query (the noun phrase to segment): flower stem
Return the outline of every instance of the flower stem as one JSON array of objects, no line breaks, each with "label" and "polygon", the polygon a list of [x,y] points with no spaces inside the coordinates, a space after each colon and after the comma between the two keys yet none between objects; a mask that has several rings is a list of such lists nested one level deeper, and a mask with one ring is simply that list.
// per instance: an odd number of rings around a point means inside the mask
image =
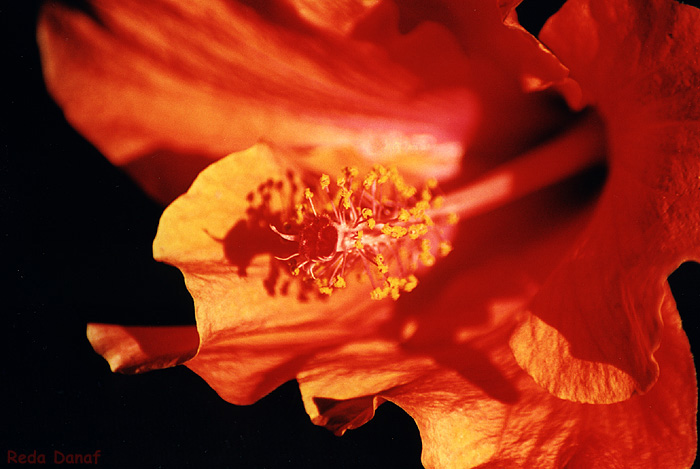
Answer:
[{"label": "flower stem", "polygon": [[605,153],[605,145],[600,121],[594,116],[590,115],[583,118],[572,127],[562,134],[502,165],[466,186],[445,196],[444,203],[438,211],[443,214],[456,213],[463,219],[475,216],[493,210],[572,176],[603,161]]}]

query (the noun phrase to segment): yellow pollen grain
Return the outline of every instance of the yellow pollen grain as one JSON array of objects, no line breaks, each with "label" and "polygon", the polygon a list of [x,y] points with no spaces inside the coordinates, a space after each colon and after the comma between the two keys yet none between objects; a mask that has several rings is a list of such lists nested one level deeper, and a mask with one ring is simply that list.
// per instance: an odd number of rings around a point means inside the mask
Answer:
[{"label": "yellow pollen grain", "polygon": [[341,196],[342,204],[345,209],[349,209],[352,205],[351,196],[353,192],[352,190],[347,190],[349,189],[342,188],[341,191]]},{"label": "yellow pollen grain", "polygon": [[411,225],[408,229],[408,234],[409,238],[413,239],[417,239],[421,236],[427,234],[428,228],[426,224],[417,224]]},{"label": "yellow pollen grain", "polygon": [[397,300],[400,296],[401,279],[394,277],[390,277],[386,280],[389,284],[389,292],[393,300]]},{"label": "yellow pollen grain", "polygon": [[439,245],[439,252],[442,257],[446,256],[451,252],[453,248],[451,243],[447,241],[441,241]]},{"label": "yellow pollen grain", "polygon": [[405,182],[405,181],[397,172],[392,178],[393,183],[400,195],[406,198],[410,198],[417,192],[416,188]]},{"label": "yellow pollen grain", "polygon": [[333,290],[333,288],[325,286],[321,286],[323,287],[319,287],[319,292],[323,294],[328,295],[332,294]]},{"label": "yellow pollen grain", "polygon": [[370,295],[372,299],[376,300],[380,300],[385,298],[388,296],[389,292],[389,288],[385,287],[377,287],[372,291]]},{"label": "yellow pollen grain", "polygon": [[436,196],[432,201],[432,206],[436,209],[437,209],[441,208],[444,204],[444,197],[442,196]]},{"label": "yellow pollen grain", "polygon": [[322,175],[320,178],[320,184],[322,189],[324,190],[328,188],[330,184],[330,176],[329,176],[326,174],[322,174]]},{"label": "yellow pollen grain", "polygon": [[304,206],[301,204],[296,204],[295,209],[297,220],[295,220],[299,223],[302,223],[304,215]]},{"label": "yellow pollen grain", "polygon": [[430,190],[428,189],[424,189],[422,192],[421,196],[422,200],[426,201],[430,201],[431,197],[432,199],[432,194]]},{"label": "yellow pollen grain", "polygon": [[457,224],[459,220],[459,219],[458,215],[455,213],[450,213],[447,217],[447,223],[453,225]]},{"label": "yellow pollen grain", "polygon": [[347,285],[345,280],[343,277],[337,276],[333,285],[334,287],[339,288],[345,288]]},{"label": "yellow pollen grain", "polygon": [[426,251],[427,252],[422,252],[419,256],[419,257],[421,261],[424,265],[429,267],[434,265],[435,263],[435,258],[430,252]]},{"label": "yellow pollen grain", "polygon": [[384,263],[384,257],[380,254],[378,254],[375,258],[374,260],[377,265],[379,271],[383,274],[387,272],[388,268]]},{"label": "yellow pollen grain", "polygon": [[431,189],[435,189],[437,187],[438,183],[437,179],[433,178],[429,178],[426,182],[426,184],[427,188]]},{"label": "yellow pollen grain", "polygon": [[408,276],[406,283],[403,288],[404,288],[404,291],[409,292],[416,288],[418,284],[418,280],[415,276],[415,275],[412,274]]},{"label": "yellow pollen grain", "polygon": [[378,254],[374,259],[377,265],[378,272],[382,274],[382,275],[387,273],[388,272],[388,268],[389,267],[384,264],[384,257],[380,254]]},{"label": "yellow pollen grain", "polygon": [[410,214],[409,211],[403,208],[401,208],[398,216],[398,220],[403,222],[407,222],[410,218]]},{"label": "yellow pollen grain", "polygon": [[361,240],[363,236],[363,231],[361,230],[357,232],[357,239],[354,244],[355,248],[359,250],[360,250],[364,249],[364,245]]},{"label": "yellow pollen grain", "polygon": [[369,190],[378,177],[377,173],[374,171],[370,171],[365,178],[363,182],[363,187],[364,185],[365,189]]},{"label": "yellow pollen grain", "polygon": [[407,228],[400,226],[393,226],[385,225],[381,230],[384,235],[390,236],[397,239],[402,237],[406,235],[408,231]]}]

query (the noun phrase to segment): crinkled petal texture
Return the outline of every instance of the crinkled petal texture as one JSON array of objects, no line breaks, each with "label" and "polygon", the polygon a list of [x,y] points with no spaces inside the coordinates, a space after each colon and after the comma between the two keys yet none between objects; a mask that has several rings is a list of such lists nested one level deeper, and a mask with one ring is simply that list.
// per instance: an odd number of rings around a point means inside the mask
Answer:
[{"label": "crinkled petal texture", "polygon": [[[537,385],[515,362],[507,346],[509,323],[494,324],[486,335],[475,329],[420,349],[420,354],[407,343],[401,346],[388,342],[374,342],[352,345],[317,358],[298,379],[307,410],[316,423],[323,424],[339,432],[366,422],[381,402],[390,401],[402,407],[416,420],[423,443],[423,463],[426,468],[509,468],[532,467],[607,468],[671,468],[690,467],[695,456],[695,386],[686,379],[694,370],[688,343],[667,288],[662,308],[665,326],[657,356],[662,371],[656,386],[648,394],[636,396],[622,403],[606,405],[580,404],[556,398]],[[516,303],[493,305],[503,315]],[[455,301],[462,297],[454,291]]]},{"label": "crinkled petal texture", "polygon": [[[286,147],[353,146],[365,160],[388,163],[401,155],[406,176],[429,167],[435,177],[454,175],[466,144],[475,136],[483,109],[517,107],[524,95],[518,93],[524,76],[543,84],[561,78],[565,70],[524,31],[503,25],[495,2],[478,1],[471,14],[456,16],[452,13],[466,9],[456,5],[422,5],[372,1],[312,2],[300,0],[276,0],[261,2],[211,0],[190,2],[163,0],[148,2],[102,0],[91,2],[89,14],[50,2],[41,12],[38,34],[46,83],[70,122],[116,164],[124,167],[153,195],[169,202],[186,190],[197,173],[213,160],[263,141]],[[472,42],[475,25],[491,35],[489,41]],[[505,60],[505,50],[515,51],[517,60]],[[421,13],[440,12],[426,22]],[[421,163],[412,168],[408,154]],[[468,57],[465,53],[465,44],[471,44]]]},{"label": "crinkled petal texture", "polygon": [[[572,77],[580,84],[584,104],[596,106],[607,126],[609,142],[609,178],[594,218],[576,246],[550,278],[529,307],[531,314],[510,341],[518,362],[540,384],[561,398],[582,402],[611,404],[648,391],[659,377],[659,365],[654,358],[664,327],[660,311],[666,279],[683,261],[700,258],[700,63],[697,58],[700,41],[700,10],[667,0],[637,1],[576,0],[566,4],[543,29],[542,38],[571,70]],[[571,101],[581,94],[572,93]]]}]

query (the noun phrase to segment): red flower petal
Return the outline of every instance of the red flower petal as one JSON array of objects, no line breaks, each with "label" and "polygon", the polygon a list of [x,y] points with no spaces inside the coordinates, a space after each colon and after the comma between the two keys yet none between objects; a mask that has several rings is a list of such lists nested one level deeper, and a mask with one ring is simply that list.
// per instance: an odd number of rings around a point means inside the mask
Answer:
[{"label": "red flower petal", "polygon": [[139,373],[155,369],[174,366],[190,359],[196,353],[198,342],[198,336],[195,326],[173,326],[161,327],[125,326],[101,324],[89,324],[87,330],[87,336],[95,351],[103,356],[109,363],[112,370],[127,373]]},{"label": "red flower petal", "polygon": [[[383,47],[340,35],[333,31],[314,29],[282,8],[280,15],[269,17],[276,9],[258,11],[239,3],[219,1],[178,3],[166,0],[144,3],[104,1],[93,4],[94,17],[51,3],[42,12],[38,34],[47,86],[62,107],[68,120],[116,164],[125,165],[146,157],[147,163],[138,165],[133,175],[138,181],[152,154],[162,158],[173,158],[179,174],[193,175],[177,163],[192,156],[212,160],[265,139],[280,146],[347,145],[363,150],[371,160],[391,160],[399,150],[429,143],[433,148],[434,170],[443,174],[454,172],[462,151],[461,144],[473,126],[475,115],[473,97],[464,89],[429,89],[415,70],[427,70],[413,59],[410,70],[389,58]],[[435,47],[452,39],[439,28],[412,34]],[[313,11],[314,16],[339,13],[335,8]],[[384,29],[397,37],[396,25],[384,24]],[[393,47],[400,49],[401,38],[395,39]],[[456,71],[465,68],[455,61]]]},{"label": "red flower petal", "polygon": [[[693,363],[687,341],[666,286],[663,313],[666,326],[657,356],[663,372],[650,393],[613,405],[580,404],[557,399],[534,383],[516,364],[506,345],[510,319],[499,325],[491,323],[487,335],[474,327],[461,344],[448,340],[420,346],[387,342],[368,342],[351,345],[320,355],[298,376],[306,409],[315,423],[324,425],[338,433],[360,425],[371,418],[377,406],[387,400],[399,405],[414,418],[420,430],[423,443],[423,463],[426,468],[576,467],[584,468],[595,467],[666,468],[689,467],[694,458],[696,449],[695,415],[697,396],[696,384],[687,378],[693,375]],[[440,358],[452,357],[448,363]],[[461,365],[455,358],[462,356]]]},{"label": "red flower petal", "polygon": [[545,285],[531,306],[533,316],[516,332],[511,343],[518,362],[542,385],[559,397],[584,402],[616,402],[649,390],[660,372],[653,356],[663,331],[660,310],[666,277],[685,260],[700,259],[700,159],[696,158],[700,147],[700,66],[696,58],[700,35],[700,10],[671,2],[656,0],[651,2],[578,0],[568,3],[547,25],[541,36],[571,69],[572,76],[580,83],[585,101],[597,107],[608,128],[610,154],[608,182],[593,220],[573,251]]}]

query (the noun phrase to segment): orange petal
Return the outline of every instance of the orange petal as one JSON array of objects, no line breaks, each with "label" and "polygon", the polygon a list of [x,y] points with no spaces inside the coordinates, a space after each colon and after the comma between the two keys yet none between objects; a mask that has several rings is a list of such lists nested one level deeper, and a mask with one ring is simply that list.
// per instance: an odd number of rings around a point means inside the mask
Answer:
[{"label": "orange petal", "polygon": [[298,14],[308,22],[322,28],[346,34],[350,33],[358,23],[372,11],[382,0],[339,0],[332,2],[320,2],[312,0],[287,0]]},{"label": "orange petal", "polygon": [[[488,333],[476,334],[465,343],[457,344],[444,340],[439,344],[419,347],[379,341],[357,343],[320,355],[298,377],[306,408],[313,421],[339,433],[362,424],[372,416],[377,406],[387,400],[399,405],[416,420],[423,442],[423,463],[426,468],[577,467],[689,467],[695,455],[697,392],[693,378],[693,363],[688,343],[669,295],[662,309],[666,326],[657,356],[663,371],[657,384],[648,394],[614,405],[580,404],[555,398],[532,381],[516,364],[506,345],[510,328],[508,322],[492,327]],[[443,361],[440,356],[452,356],[453,361]],[[462,356],[463,362],[453,359]]]},{"label": "orange petal", "polygon": [[168,207],[163,214],[154,243],[154,258],[176,266],[183,272],[187,286],[194,299],[200,346],[197,356],[187,365],[203,377],[226,400],[240,404],[253,402],[284,382],[293,378],[306,359],[319,351],[357,337],[372,335],[387,318],[390,305],[370,300],[370,282],[349,282],[348,288],[337,290],[329,297],[322,296],[288,273],[286,265],[274,257],[284,257],[285,242],[271,230],[270,223],[279,227],[281,210],[293,210],[288,179],[289,166],[283,165],[284,155],[270,150],[266,145],[258,145],[248,150],[231,155],[213,164],[200,174],[188,192]]},{"label": "orange petal", "polygon": [[596,467],[682,468],[692,467],[697,451],[697,435],[696,420],[698,399],[694,365],[689,345],[670,292],[666,284],[661,311],[664,326],[660,345],[655,355],[660,367],[659,379],[647,394],[635,396],[624,402],[608,405],[582,405],[582,430],[578,439],[579,445],[566,466],[577,469]]},{"label": "orange petal", "polygon": [[[429,140],[447,146],[435,166],[445,172],[454,171],[461,155],[461,145],[475,118],[473,98],[465,89],[426,89],[422,80],[411,71],[389,59],[381,47],[329,31],[312,28],[286,7],[271,11],[234,2],[217,1],[184,3],[162,0],[144,5],[138,2],[108,1],[94,3],[91,15],[50,2],[42,11],[38,34],[47,85],[71,123],[116,164],[123,165],[151,155],[187,155],[216,159],[265,139],[281,146],[346,145],[367,150],[366,158],[383,160],[393,155],[374,154],[365,142],[382,141],[386,151]],[[339,13],[335,8],[314,11],[314,16]],[[140,171],[132,173],[138,180]]]},{"label": "orange petal", "polygon": [[195,354],[199,340],[195,326],[124,326],[92,323],[87,326],[87,336],[95,351],[104,357],[110,365],[112,371],[127,373],[139,373],[155,369],[170,367],[187,361]]},{"label": "orange petal", "polygon": [[660,340],[662,324],[659,311],[665,279],[683,260],[700,259],[700,162],[696,156],[700,148],[700,90],[696,83],[700,70],[696,57],[700,34],[695,26],[700,20],[700,10],[672,2],[603,2],[583,0],[569,3],[547,24],[542,37],[571,68],[572,76],[581,84],[586,101],[596,106],[609,129],[610,171],[607,187],[589,229],[542,290],[530,309],[534,315],[515,334],[511,343],[518,362],[542,385],[560,397],[583,402],[616,402],[649,390],[660,372],[653,356]]}]

